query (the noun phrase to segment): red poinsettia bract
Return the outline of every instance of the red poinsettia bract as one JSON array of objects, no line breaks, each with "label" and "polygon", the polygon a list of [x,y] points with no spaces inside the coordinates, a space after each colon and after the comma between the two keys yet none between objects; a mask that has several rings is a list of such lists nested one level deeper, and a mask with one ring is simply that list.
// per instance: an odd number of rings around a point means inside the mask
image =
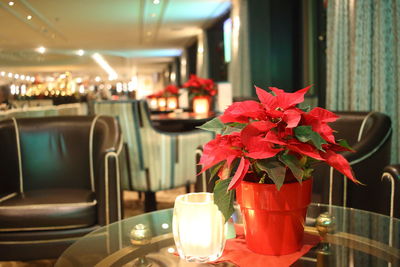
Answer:
[{"label": "red poinsettia bract", "polygon": [[201,78],[193,74],[191,74],[189,80],[185,83],[183,84],[183,88],[188,88],[190,92],[190,93],[198,95],[207,95],[212,96],[216,95],[217,91],[215,84],[212,79],[207,79]]},{"label": "red poinsettia bract", "polygon": [[[331,166],[353,181],[358,182],[353,175],[352,170],[347,160],[336,152],[345,151],[352,151],[350,147],[337,143],[333,135],[333,129],[327,124],[334,121],[339,117],[328,110],[317,107],[307,112],[297,107],[298,104],[304,101],[304,97],[310,86],[293,93],[288,93],[274,87],[270,87],[271,93],[256,87],[256,92],[260,102],[254,101],[246,101],[233,103],[218,119],[221,127],[222,134],[217,134],[216,138],[206,144],[200,162],[203,167],[202,171],[216,167],[220,178],[224,179],[228,178],[230,171],[234,170],[228,189],[236,188],[248,172],[258,173],[260,169],[257,164],[261,161],[274,161],[293,171],[293,163],[303,171],[296,172],[297,176],[305,174],[307,170],[304,164],[308,158],[318,161],[324,161]],[[200,82],[194,79],[192,83]],[[288,158],[293,161],[288,163]],[[298,179],[308,178],[304,176]]]},{"label": "red poinsettia bract", "polygon": [[171,85],[166,86],[164,90],[165,93],[173,95],[178,95],[179,91],[179,88],[176,86],[171,84]]}]

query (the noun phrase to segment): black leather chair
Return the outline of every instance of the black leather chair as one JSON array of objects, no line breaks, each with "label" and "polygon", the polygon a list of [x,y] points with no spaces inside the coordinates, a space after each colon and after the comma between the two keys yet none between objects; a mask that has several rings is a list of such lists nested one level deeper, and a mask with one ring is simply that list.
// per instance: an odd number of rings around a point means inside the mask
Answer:
[{"label": "black leather chair", "polygon": [[390,119],[387,115],[377,112],[335,112],[341,117],[337,120],[329,125],[336,131],[335,135],[336,139],[346,139],[356,152],[355,153],[347,152],[342,154],[350,163],[355,173],[355,177],[365,185],[355,184],[336,171],[325,164],[321,164],[317,165],[314,172],[313,197],[313,202],[328,203],[371,211],[389,215],[390,207],[389,197],[383,197],[390,195],[390,185],[381,181],[381,177],[384,167],[390,163],[391,141],[392,132]]},{"label": "black leather chair", "polygon": [[122,218],[122,207],[119,177],[118,156],[121,149],[122,139],[118,123],[114,118],[106,116],[69,116],[67,117],[55,117],[12,119],[0,121],[0,260],[26,260],[56,258],[71,244],[78,238],[94,230],[100,226],[108,224]]}]

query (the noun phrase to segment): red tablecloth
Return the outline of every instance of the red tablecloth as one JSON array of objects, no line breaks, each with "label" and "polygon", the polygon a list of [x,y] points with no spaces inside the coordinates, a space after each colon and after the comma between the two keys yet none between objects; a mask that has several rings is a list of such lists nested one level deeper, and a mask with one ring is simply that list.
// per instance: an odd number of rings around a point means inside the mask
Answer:
[{"label": "red tablecloth", "polygon": [[262,267],[266,266],[271,267],[282,267],[289,266],[295,262],[301,257],[305,254],[313,247],[317,245],[320,241],[320,237],[313,235],[305,233],[304,235],[303,244],[302,248],[298,251],[294,253],[286,255],[278,256],[270,256],[258,254],[251,251],[247,248],[246,243],[244,236],[243,225],[235,225],[236,234],[236,238],[227,240],[223,254],[216,262],[220,262],[227,261],[231,262],[241,267]]}]

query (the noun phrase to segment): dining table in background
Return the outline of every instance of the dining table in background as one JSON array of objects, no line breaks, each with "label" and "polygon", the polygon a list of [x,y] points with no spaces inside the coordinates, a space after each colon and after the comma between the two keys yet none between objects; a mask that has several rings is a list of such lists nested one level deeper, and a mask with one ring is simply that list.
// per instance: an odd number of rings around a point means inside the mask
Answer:
[{"label": "dining table in background", "polygon": [[213,112],[197,114],[197,113],[182,111],[184,112],[167,112],[161,113],[151,114],[151,120],[154,128],[161,131],[168,132],[182,132],[194,130],[199,126],[210,120],[214,118],[217,114]]}]

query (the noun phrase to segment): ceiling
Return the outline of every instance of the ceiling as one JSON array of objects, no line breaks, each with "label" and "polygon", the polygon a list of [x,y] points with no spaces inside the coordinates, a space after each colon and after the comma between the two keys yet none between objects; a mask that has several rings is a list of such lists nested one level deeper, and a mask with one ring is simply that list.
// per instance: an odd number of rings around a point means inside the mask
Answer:
[{"label": "ceiling", "polygon": [[[101,76],[106,77],[106,72],[90,57],[94,53],[100,53],[117,73],[120,79],[128,79],[137,73],[152,73],[161,71],[172,58],[179,55],[184,47],[192,42],[201,29],[207,27],[214,20],[229,9],[231,1],[227,0],[0,0],[0,58],[0,71],[4,71],[29,75],[71,71],[74,75]],[[39,46],[44,46],[47,51],[42,54],[36,51]],[[85,54],[81,57],[76,54],[79,49],[85,50]]]}]

